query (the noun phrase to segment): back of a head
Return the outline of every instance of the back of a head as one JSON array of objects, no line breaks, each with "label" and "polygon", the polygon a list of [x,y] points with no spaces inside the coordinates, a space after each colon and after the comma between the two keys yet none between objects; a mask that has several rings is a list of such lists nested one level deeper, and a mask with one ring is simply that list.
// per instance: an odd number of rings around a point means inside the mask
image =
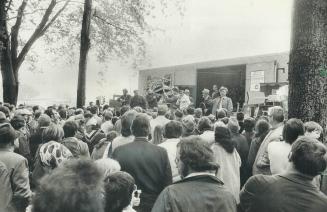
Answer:
[{"label": "back of a head", "polygon": [[189,108],[188,106],[186,110],[188,115],[194,115],[195,111],[195,108],[191,106],[189,106]]},{"label": "back of a head", "polygon": [[11,120],[10,122],[12,126],[15,130],[18,130],[22,128],[26,125],[24,117],[20,115],[15,115]]},{"label": "back of a head", "polygon": [[168,109],[167,105],[159,105],[158,108],[158,114],[159,116],[163,116],[167,113]]},{"label": "back of a head", "polygon": [[122,136],[127,137],[131,135],[132,134],[131,129],[132,124],[137,114],[136,111],[132,110],[127,112],[122,116],[121,121],[121,125],[122,127],[121,132]]},{"label": "back of a head", "polygon": [[76,122],[74,121],[66,121],[63,127],[64,133],[64,137],[74,137],[78,129],[78,126]]},{"label": "back of a head", "polygon": [[14,129],[13,128],[9,123],[1,123],[0,126],[0,147],[1,147],[5,146],[9,144],[13,144],[16,137],[17,136]]},{"label": "back of a head", "polygon": [[181,118],[183,117],[183,113],[179,110],[176,110],[174,114],[176,118],[182,119]]},{"label": "back of a head", "polygon": [[95,163],[97,166],[99,170],[100,170],[104,177],[108,177],[111,174],[121,170],[121,167],[118,161],[114,160],[110,158],[103,158],[95,161]]},{"label": "back of a head", "polygon": [[255,124],[255,120],[253,118],[249,117],[244,119],[244,124],[243,126],[245,131],[248,132],[252,132],[254,130]]},{"label": "back of a head", "polygon": [[324,131],[323,130],[323,129],[318,123],[313,121],[308,121],[310,122],[306,122],[304,123],[305,131],[308,132],[312,132],[316,130],[320,132]]},{"label": "back of a head", "polygon": [[221,119],[228,116],[227,115],[227,114],[225,109],[218,109],[216,113],[216,117],[217,119]]},{"label": "back of a head", "polygon": [[130,106],[126,105],[125,105],[121,107],[120,110],[120,115],[123,116],[126,112],[130,110]]},{"label": "back of a head", "polygon": [[57,142],[61,141],[64,136],[64,132],[62,127],[58,125],[55,124],[51,124],[49,127],[45,128],[42,134],[42,139],[43,143],[45,143],[51,141],[57,141]]},{"label": "back of a head", "polygon": [[282,107],[278,106],[274,106],[270,108],[269,109],[269,116],[271,116],[274,121],[278,123],[280,123],[284,121],[284,111]]},{"label": "back of a head", "polygon": [[100,171],[92,161],[80,160],[70,160],[54,170],[51,174],[43,178],[33,200],[32,212],[52,212],[75,211],[92,212],[96,211],[101,212],[103,211],[103,197],[100,195],[103,189],[103,177]]},{"label": "back of a head", "polygon": [[4,106],[0,106],[0,111],[4,113],[6,117],[9,117],[10,113],[10,111],[8,107]]},{"label": "back of a head", "polygon": [[184,117],[183,117],[182,121],[182,125],[185,131],[185,132],[190,133],[192,133],[195,129],[195,120],[193,116],[192,115],[188,115]]},{"label": "back of a head", "polygon": [[234,118],[230,118],[228,123],[227,125],[229,130],[234,134],[238,134],[239,132],[240,127],[238,121]]},{"label": "back of a head", "polygon": [[132,197],[133,192],[135,188],[135,181],[133,177],[129,174],[125,172],[115,172],[117,173],[110,174],[105,180],[105,211],[108,212],[122,212],[124,208],[125,208],[130,204]]},{"label": "back of a head", "polygon": [[147,137],[149,135],[150,131],[150,123],[148,118],[147,115],[143,114],[137,114],[133,122],[131,127],[132,133],[135,137]]},{"label": "back of a head", "polygon": [[168,139],[174,138],[178,138],[181,137],[183,129],[182,124],[180,122],[176,121],[171,121],[167,123],[164,128],[164,137]]},{"label": "back of a head", "polygon": [[237,120],[239,121],[243,121],[244,119],[244,113],[242,112],[238,112],[236,115]]},{"label": "back of a head", "polygon": [[38,123],[39,127],[46,127],[50,126],[51,120],[51,119],[48,115],[44,114],[42,114],[38,119]]},{"label": "back of a head", "polygon": [[198,128],[199,132],[203,133],[203,132],[207,130],[211,130],[212,128],[212,124],[211,120],[207,117],[201,117],[198,123]]},{"label": "back of a head", "polygon": [[227,127],[219,125],[221,126],[215,126],[215,142],[219,144],[224,148],[226,152],[231,153],[233,153],[235,146],[235,145],[231,138],[231,134],[229,129]]},{"label": "back of a head", "polygon": [[209,144],[201,139],[200,137],[196,136],[190,136],[186,138],[182,138],[179,144],[178,145],[180,157],[180,159],[184,164],[184,165],[188,166],[193,170],[198,172],[205,171],[214,170],[218,168],[213,162],[214,160],[213,152]]},{"label": "back of a head", "polygon": [[313,138],[308,137],[304,136],[300,136],[292,145],[290,159],[289,159],[293,164],[296,170],[303,174],[305,174],[313,177],[318,175],[322,173],[326,169],[327,161],[327,157],[326,152],[327,150],[324,144]]},{"label": "back of a head", "polygon": [[98,110],[98,107],[96,106],[92,106],[90,107],[90,111],[93,115],[97,114]]},{"label": "back of a head", "polygon": [[112,112],[108,111],[107,111],[105,112],[104,112],[103,116],[105,121],[107,121],[111,120],[113,116]]},{"label": "back of a head", "polygon": [[255,136],[258,137],[264,136],[268,133],[270,128],[270,124],[264,119],[259,119],[256,124],[255,127],[256,132]]},{"label": "back of a head", "polygon": [[298,137],[299,136],[304,135],[304,126],[303,122],[299,119],[291,118],[285,124],[283,130],[283,138],[286,143],[292,144]]}]

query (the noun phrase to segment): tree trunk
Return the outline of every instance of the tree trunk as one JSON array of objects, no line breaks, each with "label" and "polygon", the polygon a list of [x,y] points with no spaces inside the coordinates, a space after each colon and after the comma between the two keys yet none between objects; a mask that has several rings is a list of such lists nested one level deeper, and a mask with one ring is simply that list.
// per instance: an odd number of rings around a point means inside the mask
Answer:
[{"label": "tree trunk", "polygon": [[[294,6],[291,49],[289,68],[289,117],[301,118],[304,121],[312,120],[319,123],[326,129],[327,119],[327,4],[326,0],[294,0]],[[327,195],[327,175],[322,175],[321,190]],[[326,130],[323,137],[326,142]]]},{"label": "tree trunk", "polygon": [[86,77],[87,61],[87,57],[90,47],[90,40],[89,36],[90,32],[90,26],[92,10],[92,0],[85,0],[84,7],[83,20],[82,22],[81,39],[80,55],[79,66],[78,84],[77,93],[77,107],[81,107],[85,105],[85,101],[86,95],[85,96],[86,84]]},{"label": "tree trunk", "polygon": [[292,36],[290,57],[289,70],[289,117],[301,118],[304,121],[313,120],[325,127],[327,119],[327,41],[327,4],[326,0],[297,0],[293,2],[295,7],[293,14]]},{"label": "tree trunk", "polygon": [[10,40],[9,38],[6,18],[7,20],[6,7],[6,1],[1,1],[0,4],[0,60],[0,64],[2,77],[3,89],[3,101],[12,104],[16,105],[17,103],[18,91],[19,87],[18,80],[18,76],[16,72],[16,75],[13,69],[11,57]]}]

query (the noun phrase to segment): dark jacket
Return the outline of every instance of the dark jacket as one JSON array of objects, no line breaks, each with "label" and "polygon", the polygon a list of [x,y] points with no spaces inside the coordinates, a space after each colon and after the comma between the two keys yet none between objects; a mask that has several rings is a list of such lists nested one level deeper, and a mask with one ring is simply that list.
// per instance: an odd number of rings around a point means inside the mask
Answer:
[{"label": "dark jacket", "polygon": [[200,107],[202,110],[203,114],[207,116],[211,114],[212,112],[213,101],[211,97],[209,95],[206,99],[202,99],[202,102],[200,103]]},{"label": "dark jacket", "polygon": [[128,94],[126,95],[127,96],[123,95],[120,97],[119,97],[118,101],[120,101],[122,106],[126,105],[130,105],[131,97],[132,96]]},{"label": "dark jacket", "polygon": [[36,133],[31,135],[30,142],[30,148],[31,156],[34,160],[36,152],[40,144],[42,144],[42,134],[45,128],[46,127],[41,127],[43,128],[38,128],[36,131]]},{"label": "dark jacket", "polygon": [[248,154],[249,152],[249,147],[246,139],[245,136],[242,135],[238,133],[233,133],[232,136],[232,142],[234,142],[236,146],[235,147],[237,150],[240,156],[242,163],[241,167],[240,168],[241,187],[243,186],[246,181],[251,175],[250,169],[247,165]]},{"label": "dark jacket", "polygon": [[312,179],[307,178],[299,173],[287,173],[285,174],[269,176],[265,175],[258,175],[251,177],[245,185],[240,194],[240,208],[246,212],[325,212],[327,208],[327,197],[312,183]]},{"label": "dark jacket", "polygon": [[143,96],[139,95],[135,96],[134,95],[131,99],[130,104],[131,108],[133,108],[138,106],[144,109],[148,108],[147,107],[147,103],[146,100]]},{"label": "dark jacket", "polygon": [[156,201],[154,206],[151,212],[236,212],[236,201],[231,193],[224,187],[222,182],[217,178],[213,176],[207,175],[198,175],[200,176],[195,176],[184,179],[166,188],[160,195]]},{"label": "dark jacket", "polygon": [[150,211],[157,197],[164,188],[172,183],[172,174],[170,165],[167,153],[165,149],[152,144],[148,142],[146,138],[135,138],[134,142],[120,146],[114,150],[113,154],[113,158],[119,162],[121,166],[121,170],[127,172],[133,176],[135,180],[137,186],[142,192],[140,197],[141,201],[140,206],[137,211]]}]

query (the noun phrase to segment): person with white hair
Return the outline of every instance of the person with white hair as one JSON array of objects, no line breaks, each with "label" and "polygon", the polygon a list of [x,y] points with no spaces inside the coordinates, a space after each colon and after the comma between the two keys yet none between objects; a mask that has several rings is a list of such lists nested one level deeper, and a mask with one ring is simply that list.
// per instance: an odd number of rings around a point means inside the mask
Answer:
[{"label": "person with white hair", "polygon": [[227,110],[228,114],[228,116],[230,116],[233,110],[233,104],[231,98],[227,97],[228,89],[226,87],[222,86],[219,90],[220,96],[213,100],[212,113],[214,115],[215,115],[217,110],[223,108]]}]

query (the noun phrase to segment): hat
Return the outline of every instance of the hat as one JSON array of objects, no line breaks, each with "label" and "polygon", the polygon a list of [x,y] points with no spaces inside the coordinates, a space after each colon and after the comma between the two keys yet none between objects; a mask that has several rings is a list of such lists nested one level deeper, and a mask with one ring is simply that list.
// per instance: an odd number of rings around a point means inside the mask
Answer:
[{"label": "hat", "polygon": [[208,93],[209,95],[210,91],[209,90],[205,88],[205,89],[202,90],[202,93]]},{"label": "hat", "polygon": [[[12,140],[14,140],[19,136],[15,131],[12,126],[8,123],[1,123],[0,126],[0,137],[6,135],[7,138],[12,138]],[[10,142],[6,141],[4,142],[8,142],[8,143]]]},{"label": "hat", "polygon": [[25,120],[23,116],[19,115],[15,115],[11,120],[11,122],[10,122],[13,128],[16,129],[20,129],[20,128],[25,126],[26,122],[25,124]]},{"label": "hat", "polygon": [[28,115],[32,115],[32,112],[25,108],[21,109],[19,109],[15,111],[15,115],[23,115],[21,116]]},{"label": "hat", "polygon": [[51,118],[47,115],[46,114],[42,114],[38,119],[39,128],[40,127],[47,127],[49,126],[51,122]]},{"label": "hat", "polygon": [[219,91],[223,90],[227,90],[225,91],[228,92],[228,89],[226,87],[222,86],[221,86],[219,90]]},{"label": "hat", "polygon": [[193,116],[192,115],[189,115],[185,116],[182,120],[182,125],[188,130],[193,131],[195,128],[195,120]]}]

